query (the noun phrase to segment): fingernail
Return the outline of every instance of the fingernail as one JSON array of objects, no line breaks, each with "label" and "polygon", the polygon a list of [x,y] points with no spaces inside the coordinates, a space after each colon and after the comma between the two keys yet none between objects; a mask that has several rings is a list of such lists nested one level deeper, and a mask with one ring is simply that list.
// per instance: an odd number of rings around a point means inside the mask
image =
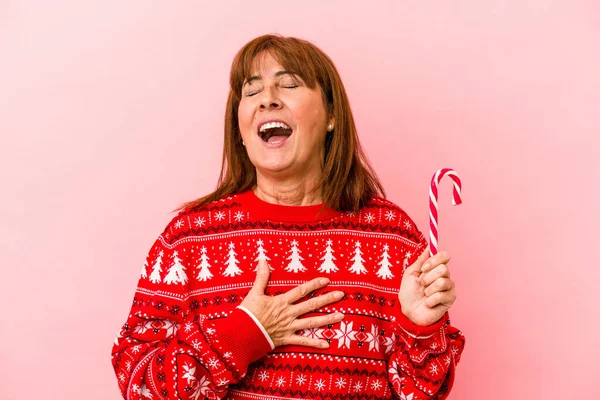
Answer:
[{"label": "fingernail", "polygon": [[334,298],[339,299],[343,297],[345,293],[338,291],[334,293]]},{"label": "fingernail", "polygon": [[323,278],[319,281],[321,285],[324,285],[328,283],[329,281],[329,279],[325,278]]},{"label": "fingernail", "polygon": [[334,313],[334,317],[336,320],[340,320],[344,318],[344,314],[340,313],[336,313],[335,315]]},{"label": "fingernail", "polygon": [[429,269],[430,265],[429,263],[425,263],[422,267],[421,271],[425,271]]},{"label": "fingernail", "polygon": [[327,343],[322,343],[321,346],[323,348],[329,348],[329,344]]}]

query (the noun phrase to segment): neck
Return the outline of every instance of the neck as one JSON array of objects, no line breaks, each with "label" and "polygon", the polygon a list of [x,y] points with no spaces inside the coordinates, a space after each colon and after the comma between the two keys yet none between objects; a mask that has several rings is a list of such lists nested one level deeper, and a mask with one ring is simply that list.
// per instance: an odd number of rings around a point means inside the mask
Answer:
[{"label": "neck", "polygon": [[264,175],[257,171],[257,183],[253,190],[257,197],[269,203],[294,206],[305,206],[318,204],[322,203],[321,195],[319,187],[319,179],[314,176],[309,177],[305,176],[296,179],[278,180]]}]

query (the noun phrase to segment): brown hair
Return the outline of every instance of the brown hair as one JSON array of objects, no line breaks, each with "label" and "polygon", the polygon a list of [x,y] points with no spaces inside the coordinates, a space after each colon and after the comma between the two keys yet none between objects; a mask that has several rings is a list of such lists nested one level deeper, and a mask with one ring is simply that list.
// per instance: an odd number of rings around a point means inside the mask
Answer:
[{"label": "brown hair", "polygon": [[360,145],[348,98],[340,77],[331,59],[317,47],[308,41],[291,37],[270,34],[258,37],[247,43],[236,55],[233,61],[230,74],[230,90],[226,107],[224,133],[224,145],[221,171],[216,190],[211,194],[183,204],[179,209],[205,204],[252,188],[256,183],[256,171],[248,156],[240,135],[237,115],[242,92],[242,86],[246,78],[250,77],[254,60],[261,52],[268,51],[285,70],[295,73],[312,89],[319,84],[329,117],[334,116],[335,126],[333,131],[327,133],[325,144],[325,157],[323,161],[323,174],[319,186],[322,202],[327,206],[338,211],[356,211],[374,196],[385,196],[384,190]]}]

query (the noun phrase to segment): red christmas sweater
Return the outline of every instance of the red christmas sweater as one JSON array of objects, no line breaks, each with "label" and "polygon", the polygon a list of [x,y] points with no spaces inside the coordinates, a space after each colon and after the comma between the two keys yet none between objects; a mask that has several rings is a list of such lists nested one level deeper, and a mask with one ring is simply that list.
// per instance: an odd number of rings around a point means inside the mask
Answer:
[{"label": "red christmas sweater", "polygon": [[[447,314],[435,324],[425,327],[414,324],[403,315],[397,296],[404,268],[413,263],[427,246],[425,237],[401,208],[382,198],[375,198],[358,212],[342,213],[319,206],[283,206],[264,202],[250,190],[238,195],[182,211],[171,221],[149,251],[134,298],[129,317],[116,338],[112,353],[112,361],[122,395],[127,399],[393,399],[445,399],[450,391],[465,340],[461,332],[451,325]],[[341,312],[346,316],[341,322],[299,332],[303,335],[329,341],[331,347],[322,350],[303,346],[274,347],[265,330],[249,311],[238,307],[254,284],[256,263],[262,259],[267,260],[272,270],[266,294],[279,295],[315,277],[327,276],[331,282],[310,297],[339,289],[346,294],[341,300],[304,316]]]}]

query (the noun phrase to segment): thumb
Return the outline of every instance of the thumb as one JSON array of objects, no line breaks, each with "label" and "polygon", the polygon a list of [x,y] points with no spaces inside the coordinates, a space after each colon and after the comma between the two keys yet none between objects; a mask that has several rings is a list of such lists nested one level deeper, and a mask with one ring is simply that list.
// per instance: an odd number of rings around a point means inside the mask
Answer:
[{"label": "thumb", "polygon": [[421,268],[422,266],[429,257],[429,245],[426,246],[426,247],[414,263],[409,266],[404,272],[404,274],[409,274],[418,276],[421,272]]},{"label": "thumb", "polygon": [[270,269],[265,260],[260,260],[258,264],[256,276],[254,284],[250,292],[260,293],[258,294],[264,294],[266,288],[269,280],[270,274]]}]

